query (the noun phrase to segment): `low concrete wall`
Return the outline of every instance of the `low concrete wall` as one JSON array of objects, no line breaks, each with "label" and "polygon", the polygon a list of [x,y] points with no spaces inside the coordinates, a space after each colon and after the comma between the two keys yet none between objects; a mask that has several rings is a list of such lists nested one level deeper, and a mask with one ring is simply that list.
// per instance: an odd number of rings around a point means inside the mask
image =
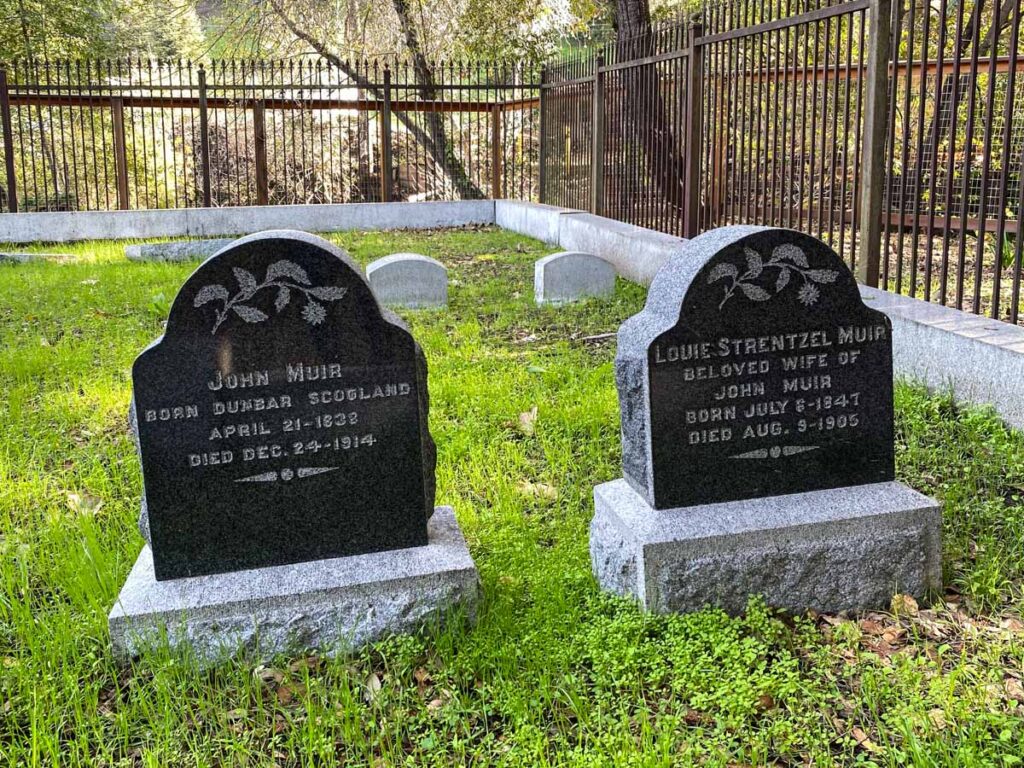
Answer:
[{"label": "low concrete wall", "polygon": [[560,220],[563,216],[583,213],[582,211],[549,205],[511,200],[495,200],[495,224],[500,227],[554,245],[559,245]]},{"label": "low concrete wall", "polygon": [[[921,382],[935,390],[950,390],[959,401],[992,406],[1009,425],[1024,430],[1024,328],[957,310],[863,286],[861,293],[868,305],[885,312],[893,322],[894,371],[897,376]],[[497,225],[567,249],[595,254],[611,262],[620,276],[647,286],[659,268],[668,260],[685,252],[686,240],[572,209],[515,201],[495,201],[495,218]]]},{"label": "low concrete wall", "polygon": [[586,252],[599,256],[613,264],[619,276],[647,286],[660,267],[668,260],[682,251],[687,240],[641,227],[577,210],[542,204],[498,199],[495,203],[495,222],[498,226],[559,246],[565,250]]},{"label": "low concrete wall", "polygon": [[177,237],[185,236],[212,237],[249,234],[270,229],[292,229],[320,232],[356,230],[420,229],[494,223],[494,202],[490,200],[474,201],[402,203],[366,203],[327,205],[260,206],[137,211],[24,213],[0,215],[0,243],[59,242],[102,239]]},{"label": "low concrete wall", "polygon": [[1024,328],[946,307],[862,286],[861,293],[868,305],[887,314],[893,323],[894,368],[897,375],[924,383],[931,389],[951,391],[958,400],[979,404],[991,404],[1009,425],[1024,430]]}]

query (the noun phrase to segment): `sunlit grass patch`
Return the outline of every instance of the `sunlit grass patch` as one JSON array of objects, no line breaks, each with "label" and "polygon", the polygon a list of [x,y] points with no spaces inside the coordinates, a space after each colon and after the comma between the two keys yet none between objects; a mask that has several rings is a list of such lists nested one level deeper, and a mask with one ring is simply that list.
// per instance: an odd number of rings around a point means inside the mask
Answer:
[{"label": "sunlit grass patch", "polygon": [[963,408],[911,386],[897,386],[897,468],[901,479],[944,502],[945,581],[953,590],[932,604],[852,617],[779,617],[756,601],[737,619],[710,610],[687,616],[644,616],[630,603],[600,595],[590,574],[587,536],[594,485],[620,474],[618,403],[613,380],[614,330],[642,306],[644,290],[621,280],[613,297],[555,309],[532,305],[532,262],[553,249],[494,227],[461,231],[332,234],[361,264],[392,252],[413,250],[438,259],[450,267],[451,303],[446,311],[403,312],[429,358],[432,431],[438,447],[438,503],[453,505],[480,570],[484,596],[477,627],[452,626],[414,638],[395,638],[348,658],[280,658],[263,667],[245,659],[202,672],[186,658],[155,655],[123,669],[111,660],[105,617],[143,542],[136,530],[141,479],[126,420],[134,355],[161,333],[171,299],[196,264],[136,264],[123,260],[123,242],[34,247],[67,255],[59,261],[0,267],[0,754],[12,765],[541,765],[1017,765],[1023,733],[1021,582],[1024,574],[1024,439],[987,411]]}]

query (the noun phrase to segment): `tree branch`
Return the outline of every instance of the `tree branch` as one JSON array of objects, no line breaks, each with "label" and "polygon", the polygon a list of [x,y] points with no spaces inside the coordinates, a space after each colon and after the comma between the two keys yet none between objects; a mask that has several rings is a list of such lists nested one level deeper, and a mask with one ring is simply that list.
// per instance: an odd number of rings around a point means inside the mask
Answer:
[{"label": "tree branch", "polygon": [[[423,112],[426,129],[415,121],[408,112],[393,112],[399,121],[430,154],[459,192],[461,197],[478,199],[484,197],[483,193],[469,178],[461,162],[455,156],[448,141],[441,114],[433,112]],[[309,45],[315,52],[347,75],[355,84],[379,98],[383,95],[379,88],[329,49],[323,41],[318,39],[301,27],[288,13],[281,0],[266,0],[271,8],[294,36]],[[415,73],[420,86],[418,90],[422,99],[431,101],[436,93],[436,87],[431,69],[424,56],[408,19],[408,8],[403,0],[393,0],[413,61]]]}]

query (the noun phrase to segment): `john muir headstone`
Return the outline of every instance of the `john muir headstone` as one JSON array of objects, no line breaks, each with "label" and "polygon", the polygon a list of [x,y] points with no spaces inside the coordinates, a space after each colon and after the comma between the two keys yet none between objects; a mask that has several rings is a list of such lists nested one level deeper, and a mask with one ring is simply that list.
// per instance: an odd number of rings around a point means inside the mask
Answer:
[{"label": "john muir headstone", "polygon": [[[619,331],[616,373],[621,406],[624,480],[598,487],[592,549],[595,570],[607,588],[637,595],[653,608],[680,609],[711,603],[739,609],[749,593],[763,593],[787,607],[829,609],[856,607],[885,601],[891,588],[922,591],[938,584],[937,512],[934,502],[894,482],[891,327],[887,316],[864,305],[852,274],[832,250],[814,238],[788,230],[732,226],[703,235],[657,273],[643,311],[625,322]],[[852,561],[871,555],[873,576]],[[626,544],[619,537],[636,524]]]},{"label": "john muir headstone", "polygon": [[[450,508],[434,507],[435,450],[429,431],[424,353],[398,317],[380,307],[357,265],[329,243],[299,232],[270,232],[240,239],[205,262],[184,284],[172,306],[164,335],[142,353],[134,364],[132,418],[136,432],[144,482],[142,528],[149,542],[120,599],[111,619],[170,613],[173,606],[143,607],[182,593],[180,587],[161,591],[160,584],[202,575],[203,588],[187,611],[230,627],[216,593],[249,606],[233,618],[244,643],[260,622],[246,623],[246,610],[262,616],[266,636],[268,614],[286,607],[292,628],[312,620],[317,628],[302,641],[309,645],[336,638],[354,618],[337,605],[310,610],[311,589],[333,591],[342,604],[352,576],[374,580],[389,591],[390,607],[413,619],[442,595],[437,590],[416,609],[393,602],[418,576],[437,576],[436,569],[459,574],[452,587],[460,600],[476,577]],[[388,607],[366,605],[367,585],[363,583],[359,610],[373,614],[354,637],[388,627]],[[262,584],[271,592],[246,594],[246,584]],[[291,607],[281,602],[281,587],[293,590]],[[406,587],[395,589],[392,578],[405,578]],[[283,630],[276,616],[270,623],[283,634]]]},{"label": "john muir headstone", "polygon": [[244,241],[222,252],[190,277],[173,303],[164,336],[140,355],[133,367],[134,402],[150,532],[158,579],[190,576],[426,544],[426,524],[434,506],[434,447],[427,428],[426,367],[422,351],[397,319],[383,314],[361,273],[316,243],[305,240],[264,237]]}]

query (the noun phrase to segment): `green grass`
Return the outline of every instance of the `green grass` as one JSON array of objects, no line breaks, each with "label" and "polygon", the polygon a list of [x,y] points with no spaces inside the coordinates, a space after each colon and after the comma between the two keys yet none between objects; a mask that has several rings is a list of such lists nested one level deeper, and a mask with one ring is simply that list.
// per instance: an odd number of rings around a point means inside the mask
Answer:
[{"label": "green grass", "polygon": [[[549,250],[534,241],[489,228],[474,231],[346,234],[335,238],[363,262],[400,249],[429,253],[451,266],[451,306],[446,312],[406,314],[430,364],[431,428],[439,449],[438,501],[453,504],[481,573],[485,598],[476,628],[455,625],[422,637],[394,639],[347,659],[283,658],[264,668],[244,660],[201,672],[186,658],[163,655],[120,668],[111,658],[105,617],[143,541],[135,529],[141,479],[126,420],[132,358],[160,332],[171,298],[194,266],[127,264],[117,243],[38,248],[69,253],[64,261],[0,267],[0,741],[0,753],[10,765],[201,766],[481,764],[520,765],[1020,765],[1024,750],[1024,626],[1019,622],[1024,574],[1024,439],[984,411],[960,409],[947,398],[902,385],[897,390],[898,473],[904,481],[944,501],[945,594],[930,605],[851,617],[775,615],[755,600],[741,619],[710,610],[686,616],[644,617],[632,604],[600,595],[589,573],[587,538],[592,486],[619,475],[618,405],[613,382],[614,339],[587,338],[612,331],[643,304],[643,290],[622,282],[612,300],[541,310],[532,305],[532,262]],[[535,422],[519,417],[537,407]]]}]

